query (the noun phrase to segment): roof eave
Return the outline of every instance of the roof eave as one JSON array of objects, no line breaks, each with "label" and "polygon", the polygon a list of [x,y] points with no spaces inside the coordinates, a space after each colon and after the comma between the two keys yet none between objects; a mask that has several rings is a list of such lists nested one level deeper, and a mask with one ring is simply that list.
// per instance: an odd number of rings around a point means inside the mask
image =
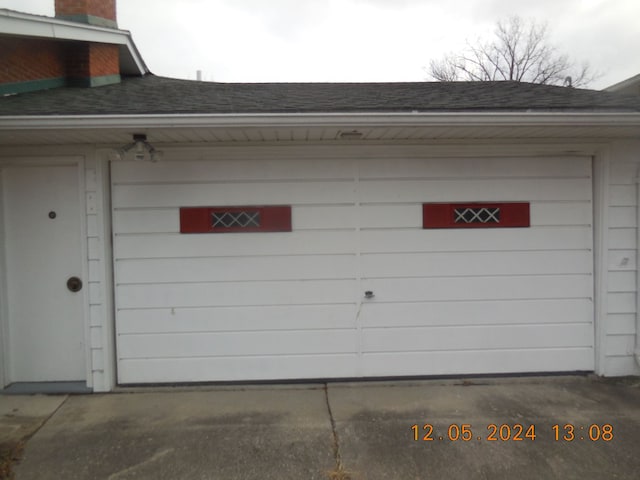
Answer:
[{"label": "roof eave", "polygon": [[187,128],[210,127],[286,127],[365,126],[489,126],[558,127],[573,126],[596,127],[600,126],[613,127],[640,127],[640,112],[609,112],[605,113],[589,112],[415,112],[411,113],[329,113],[201,114],[105,115],[52,116],[0,116],[0,130],[76,129],[115,128],[163,128],[172,127]]}]

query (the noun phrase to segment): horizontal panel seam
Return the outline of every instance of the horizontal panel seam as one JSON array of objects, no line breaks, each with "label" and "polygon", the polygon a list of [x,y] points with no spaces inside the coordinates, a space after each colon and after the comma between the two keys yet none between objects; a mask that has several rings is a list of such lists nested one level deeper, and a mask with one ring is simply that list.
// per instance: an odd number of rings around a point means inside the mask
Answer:
[{"label": "horizontal panel seam", "polygon": [[119,357],[119,361],[133,361],[156,360],[164,361],[165,360],[186,360],[195,359],[218,358],[232,358],[236,359],[241,358],[259,358],[282,357],[294,357],[298,358],[303,357],[320,357],[343,356],[355,356],[355,353],[348,351],[347,352],[317,353],[288,353],[275,354],[235,355],[207,355],[179,356],[172,356],[154,357],[150,356],[146,357]]},{"label": "horizontal panel seam", "polygon": [[[321,277],[305,278],[293,277],[295,278],[261,279],[242,279],[230,280],[226,279],[216,280],[198,280],[138,282],[118,282],[115,286],[140,286],[163,285],[200,285],[223,284],[264,283],[316,282],[351,281],[357,279],[354,277]],[[399,276],[371,277],[363,276],[362,280],[415,280],[426,279],[430,280],[445,279],[462,279],[469,278],[478,279],[505,278],[572,277],[592,277],[592,272],[580,272],[576,273],[520,273],[516,274],[512,273],[500,274],[476,275],[463,274],[455,275],[411,276]]]},{"label": "horizontal panel seam", "polygon": [[285,328],[263,329],[231,330],[214,330],[164,331],[160,332],[156,331],[142,332],[119,332],[117,337],[163,336],[188,335],[243,335],[248,333],[257,334],[265,334],[275,332],[282,334],[282,332],[297,333],[330,332],[356,332],[355,326],[339,328],[334,327],[328,328],[303,328],[289,329]]},{"label": "horizontal panel seam", "polygon": [[403,330],[412,329],[417,330],[421,329],[426,330],[434,328],[441,329],[449,328],[456,329],[481,329],[489,327],[490,328],[519,328],[540,327],[573,326],[589,326],[593,325],[593,321],[582,321],[580,322],[560,322],[538,323],[506,323],[502,324],[498,323],[476,324],[458,324],[448,325],[444,324],[426,325],[411,325],[399,326],[395,325],[383,326],[365,326],[363,330],[389,330],[396,329]]},{"label": "horizontal panel seam", "polygon": [[117,308],[117,312],[128,311],[159,310],[183,309],[234,308],[251,308],[274,307],[288,307],[323,306],[344,306],[346,305],[355,306],[356,302],[334,302],[330,303],[305,303],[293,304],[289,303],[281,304],[253,304],[241,305],[233,304],[211,305],[184,305],[172,307],[153,306]]},{"label": "horizontal panel seam", "polygon": [[426,353],[441,353],[476,352],[506,352],[511,351],[515,352],[526,351],[540,351],[563,350],[593,350],[593,345],[587,344],[588,345],[566,346],[540,347],[494,348],[478,349],[480,348],[460,349],[428,350],[416,350],[394,351],[364,351],[363,356],[372,355],[388,355]]},{"label": "horizontal panel seam", "polygon": [[[178,180],[164,181],[160,180],[150,181],[122,181],[114,180],[113,187],[128,186],[162,186],[173,185],[177,186],[190,185],[227,185],[260,184],[272,184],[325,183],[329,182],[336,183],[353,183],[353,177],[328,177],[312,178],[304,177],[282,178],[230,178],[219,180]],[[459,176],[453,175],[441,177],[418,176],[412,177],[395,177],[391,176],[369,177],[360,177],[359,182],[364,183],[395,182],[463,182],[507,181],[549,180],[556,181],[579,180],[591,180],[591,176],[510,176],[506,175],[472,176]]]}]

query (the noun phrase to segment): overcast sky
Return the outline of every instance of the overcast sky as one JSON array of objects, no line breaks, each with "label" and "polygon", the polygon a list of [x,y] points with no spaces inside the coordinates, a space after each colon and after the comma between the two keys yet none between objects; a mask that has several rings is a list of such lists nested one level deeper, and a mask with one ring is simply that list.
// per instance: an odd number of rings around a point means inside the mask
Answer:
[{"label": "overcast sky", "polygon": [[[204,79],[226,82],[365,81],[422,81],[427,79],[426,67],[431,59],[439,59],[444,53],[461,50],[467,40],[490,36],[497,20],[513,15],[548,23],[550,42],[578,64],[586,61],[603,76],[591,84],[591,88],[602,88],[640,73],[640,0],[251,0],[118,0],[118,27],[131,31],[133,38],[150,70],[157,75],[195,79],[197,70],[201,70]],[[0,0],[0,7],[25,12],[52,16],[54,0]]]}]

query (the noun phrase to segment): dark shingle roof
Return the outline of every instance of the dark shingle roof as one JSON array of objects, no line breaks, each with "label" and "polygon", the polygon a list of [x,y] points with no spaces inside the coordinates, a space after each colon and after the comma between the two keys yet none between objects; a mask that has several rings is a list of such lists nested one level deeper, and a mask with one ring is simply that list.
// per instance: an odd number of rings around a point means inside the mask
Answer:
[{"label": "dark shingle roof", "polygon": [[270,113],[409,112],[413,111],[430,112],[484,111],[489,112],[575,112],[640,112],[640,98],[608,92],[513,82],[456,82],[372,83],[226,83],[202,82],[165,78],[149,74],[143,77],[126,78],[119,84],[94,88],[62,88],[16,95],[0,98],[0,116],[17,115],[102,115],[244,113]]}]

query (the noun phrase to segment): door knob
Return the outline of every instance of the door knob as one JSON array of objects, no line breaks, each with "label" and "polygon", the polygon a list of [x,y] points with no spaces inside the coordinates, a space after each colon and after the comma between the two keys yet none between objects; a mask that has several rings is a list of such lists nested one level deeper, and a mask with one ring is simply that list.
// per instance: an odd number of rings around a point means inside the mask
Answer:
[{"label": "door knob", "polygon": [[78,292],[82,289],[83,285],[82,281],[80,278],[73,276],[74,277],[70,277],[67,281],[67,288],[72,292]]}]

